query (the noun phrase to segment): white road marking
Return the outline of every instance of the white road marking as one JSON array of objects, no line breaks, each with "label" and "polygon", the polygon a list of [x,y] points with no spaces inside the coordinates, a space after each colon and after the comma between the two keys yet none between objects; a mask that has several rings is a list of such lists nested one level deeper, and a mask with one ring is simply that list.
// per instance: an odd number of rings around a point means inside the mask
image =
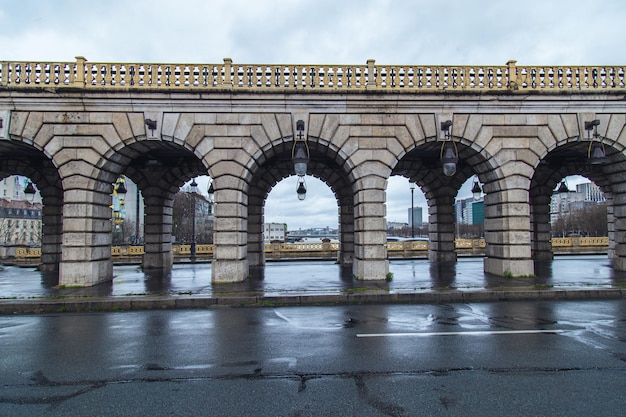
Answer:
[{"label": "white road marking", "polygon": [[561,333],[566,330],[534,330],[515,330],[493,331],[470,331],[448,332],[430,332],[408,333],[383,333],[361,334],[355,335],[360,338],[373,337],[421,337],[444,336],[465,336],[488,335],[506,335],[529,334],[539,334],[543,333],[550,334]]}]

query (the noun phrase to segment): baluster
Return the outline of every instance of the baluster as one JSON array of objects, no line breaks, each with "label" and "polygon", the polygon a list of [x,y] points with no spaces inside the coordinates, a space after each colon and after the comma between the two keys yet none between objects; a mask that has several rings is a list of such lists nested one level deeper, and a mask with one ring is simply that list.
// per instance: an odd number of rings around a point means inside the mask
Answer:
[{"label": "baluster", "polygon": [[182,69],[181,74],[182,72],[182,79],[180,84],[183,86],[187,87],[190,86],[190,69],[188,65],[185,65]]},{"label": "baluster", "polygon": [[365,86],[365,79],[366,75],[365,74],[365,70],[363,69],[359,66],[357,66],[354,71],[355,85],[355,87],[359,88]]},{"label": "baluster", "polygon": [[412,70],[412,67],[408,66],[407,67],[403,67],[399,69],[398,74],[398,79],[399,83],[398,83],[400,87],[409,88],[413,88],[413,76],[414,74]]},{"label": "baluster", "polygon": [[174,67],[174,85],[177,87],[181,85],[181,70],[180,66],[176,65]]},{"label": "baluster", "polygon": [[319,67],[320,83],[321,83],[320,87],[327,88],[329,87],[329,82],[328,78],[329,76],[329,72],[327,67]]},{"label": "baluster", "polygon": [[615,71],[614,67],[610,67],[605,69],[606,73],[607,71],[607,77],[610,81],[611,82],[607,82],[607,86],[610,87],[615,87]]},{"label": "baluster", "polygon": [[60,81],[61,75],[61,70],[62,72],[61,65],[59,64],[54,64],[52,77],[52,81],[51,82],[56,85],[58,85]]},{"label": "baluster", "polygon": [[606,72],[606,68],[604,67],[600,67],[598,68],[599,82],[599,86],[602,88],[606,88],[608,84],[606,80],[607,77]]},{"label": "baluster", "polygon": [[251,66],[250,68],[249,66],[245,72],[245,77],[247,77],[247,83],[245,79],[244,80],[244,84],[247,84],[248,87],[252,87],[252,79],[253,75]]},{"label": "baluster", "polygon": [[271,67],[268,66],[263,69],[263,84],[262,82],[263,87],[270,87],[271,85]]},{"label": "baluster", "polygon": [[34,83],[36,84],[40,84],[41,80],[40,78],[41,74],[41,67],[39,63],[37,63],[36,65],[35,63],[34,74]]},{"label": "baluster", "polygon": [[125,64],[120,66],[120,85],[127,86],[128,84],[128,73],[127,75],[128,70],[127,66]]},{"label": "baluster", "polygon": [[200,69],[198,66],[194,66],[193,69],[193,86],[196,87],[200,85],[201,84],[200,77]]},{"label": "baluster", "polygon": [[95,67],[96,73],[96,77],[100,80],[96,83],[103,86],[108,86],[112,84],[111,73],[111,67],[104,64],[96,64]]},{"label": "baluster", "polygon": [[138,77],[137,84],[142,87],[146,85],[146,75],[145,66],[142,64],[141,63],[138,67]]},{"label": "baluster", "polygon": [[93,85],[97,85],[97,68],[98,68],[97,64],[87,64],[85,70],[85,85],[88,86]]},{"label": "baluster", "polygon": [[262,75],[261,68],[257,66],[254,72],[254,83],[253,83],[256,87],[260,87],[261,85],[262,79]]},{"label": "baluster", "polygon": [[433,87],[433,75],[432,68],[428,67],[425,70],[425,78],[426,82],[425,87],[429,88],[432,87]]},{"label": "baluster", "polygon": [[17,63],[13,65],[13,83],[15,84],[19,84],[21,80],[21,69],[22,65]]},{"label": "baluster", "polygon": [[598,70],[595,68],[593,68],[591,72],[592,74],[593,85],[592,83],[593,88],[597,88],[598,86],[598,80],[597,82],[598,74]]},{"label": "baluster", "polygon": [[280,83],[281,73],[279,67],[274,66],[276,67],[270,67],[271,74],[272,80],[271,85],[272,87],[277,88],[281,87]]},{"label": "baluster", "polygon": [[333,77],[334,79],[334,70],[332,66],[329,66],[325,67],[325,76],[324,83],[326,88],[334,88]]},{"label": "baluster", "polygon": [[213,85],[213,82],[209,83],[209,73],[208,66],[204,66],[202,69],[202,86],[207,87],[210,85]]},{"label": "baluster", "polygon": [[268,71],[268,67],[262,66],[261,69],[261,87],[269,87],[269,86],[271,82]]},{"label": "baluster", "polygon": [[111,86],[115,85],[117,81],[116,80],[117,74],[116,67],[113,63],[108,65],[103,65],[103,68],[107,73],[106,79],[109,81],[104,85],[108,86]]},{"label": "baluster", "polygon": [[31,84],[32,66],[32,64],[31,63],[27,63],[25,66],[24,83],[27,84]]},{"label": "baluster", "polygon": [[260,87],[264,87],[266,82],[266,75],[263,67],[262,66],[258,66],[260,67],[257,67],[257,75],[258,73],[257,82],[257,86]]},{"label": "baluster", "polygon": [[290,79],[290,71],[289,66],[286,66],[281,68],[281,76],[282,84],[280,84],[284,87],[290,87],[292,83]]},{"label": "baluster", "polygon": [[73,75],[73,66],[69,64],[63,64],[63,72],[64,70],[63,77],[63,85],[70,85],[72,81]]},{"label": "baluster", "polygon": [[331,79],[332,85],[335,89],[339,88],[341,83],[341,68],[337,66],[332,68],[332,75]]},{"label": "baluster", "polygon": [[170,78],[171,72],[170,66],[169,65],[164,67],[165,72],[164,77],[165,75],[164,85],[166,86],[170,86],[171,82]]},{"label": "baluster", "polygon": [[149,65],[148,69],[149,79],[149,83],[150,87],[156,88],[160,86],[160,81],[161,69],[160,65]]},{"label": "baluster", "polygon": [[45,64],[45,67],[44,65],[42,73],[43,75],[43,81],[41,81],[45,84],[50,84],[51,64]]}]

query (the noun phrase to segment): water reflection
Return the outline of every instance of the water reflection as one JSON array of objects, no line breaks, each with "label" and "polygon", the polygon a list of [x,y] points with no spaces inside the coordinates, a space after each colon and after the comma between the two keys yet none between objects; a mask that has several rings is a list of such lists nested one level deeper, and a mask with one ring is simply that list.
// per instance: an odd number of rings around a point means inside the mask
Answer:
[{"label": "water reflection", "polygon": [[432,287],[435,289],[452,289],[456,287],[454,286],[457,272],[456,270],[457,264],[456,262],[434,262],[430,264],[430,275]]},{"label": "water reflection", "polygon": [[171,291],[172,277],[172,271],[169,267],[165,269],[156,269],[146,270],[144,273],[145,278],[144,279],[145,291],[148,293],[163,293]]},{"label": "water reflection", "polygon": [[59,272],[57,271],[42,271],[41,274],[41,284],[44,289],[49,289],[54,287],[58,285],[59,279]]},{"label": "water reflection", "polygon": [[623,286],[626,282],[626,272],[613,270],[609,259],[604,256],[564,256],[549,260],[535,262],[535,276],[526,278],[507,278],[483,273],[483,258],[461,258],[456,262],[433,262],[423,259],[390,261],[391,280],[363,281],[354,278],[351,265],[338,265],[331,261],[304,261],[270,262],[264,267],[251,267],[248,279],[241,283],[211,284],[211,263],[175,264],[172,269],[143,271],[139,265],[115,265],[113,280],[89,288],[61,288],[56,284],[58,280],[56,273],[40,272],[32,268],[5,266],[0,271],[0,298],[60,295],[75,296],[110,296],[156,294],[184,295],[189,294],[217,295],[229,292],[248,293],[256,295],[296,294],[318,294],[378,290],[388,292],[408,292],[456,289],[460,291],[490,288],[514,288],[518,287],[551,288],[585,288]]}]

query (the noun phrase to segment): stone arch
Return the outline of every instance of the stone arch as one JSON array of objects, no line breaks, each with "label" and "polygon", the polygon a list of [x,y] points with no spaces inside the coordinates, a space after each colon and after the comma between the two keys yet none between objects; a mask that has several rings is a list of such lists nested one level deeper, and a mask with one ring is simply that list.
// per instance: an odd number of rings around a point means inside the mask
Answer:
[{"label": "stone arch", "polygon": [[[570,115],[570,125],[576,126],[578,132],[570,132],[568,136],[551,134],[549,145],[540,156],[530,187],[531,210],[533,231],[532,238],[533,260],[552,259],[550,215],[550,203],[553,191],[557,185],[564,177],[577,174],[587,177],[602,189],[607,199],[610,244],[609,257],[613,259],[613,264],[616,269],[624,269],[626,262],[622,255],[625,245],[622,230],[623,207],[626,196],[622,192],[626,178],[626,158],[623,153],[626,146],[626,115],[622,114],[586,114]],[[588,133],[584,129],[584,122],[599,119],[598,133],[603,142],[606,158],[600,163],[594,163],[588,157],[590,141]]]},{"label": "stone arch", "polygon": [[[269,149],[265,149],[263,163],[258,165],[254,172],[248,195],[248,253],[251,265],[264,265],[263,246],[263,207],[270,191],[280,181],[293,175],[293,165],[291,161],[291,151],[293,144],[293,140],[282,140],[277,142]],[[308,171],[308,175],[318,178],[327,184],[335,195],[339,209],[339,238],[342,246],[337,260],[343,264],[352,264],[353,252],[353,225],[354,221],[352,208],[353,202],[352,186],[341,165],[336,162],[336,154],[313,137],[309,137],[308,142],[311,155]]]},{"label": "stone arch", "polygon": [[134,182],[143,195],[144,203],[144,253],[142,263],[144,269],[170,268],[173,262],[172,247],[172,214],[174,197],[182,185],[194,177],[207,174],[208,169],[191,146],[175,141],[162,141],[139,140],[132,142],[128,141],[124,146],[107,155],[101,162],[101,181],[112,184],[119,175],[124,174]]},{"label": "stone arch", "polygon": [[[306,139],[309,147],[311,159],[309,163],[308,175],[319,178],[329,186],[335,195],[339,208],[339,222],[341,249],[339,256],[339,262],[348,264],[352,262],[354,241],[353,232],[354,223],[353,212],[353,195],[351,187],[352,181],[349,174],[345,172],[345,168],[351,164],[340,156],[340,149],[334,141],[328,138],[320,137],[319,125],[323,123],[324,115],[302,115],[294,114],[291,120],[295,124],[295,119],[304,119],[306,128]],[[254,162],[253,179],[254,188],[250,190],[249,199],[250,220],[248,229],[250,234],[252,257],[253,264],[263,264],[262,246],[262,227],[263,206],[271,188],[277,183],[293,174],[293,167],[291,158],[294,136],[294,125],[290,124],[291,131],[286,136],[269,140],[253,156]]]},{"label": "stone arch", "polygon": [[106,154],[123,146],[123,142],[134,135],[131,120],[143,123],[141,115],[123,113],[49,111],[45,112],[12,112],[10,131],[12,137],[21,138],[23,142],[31,144],[49,158],[56,169],[62,194],[58,216],[62,216],[62,243],[60,247],[59,280],[62,285],[91,285],[112,279],[112,271],[110,243],[110,204],[111,183],[103,177],[99,165]]},{"label": "stone arch", "polygon": [[392,175],[401,175],[416,183],[424,193],[428,205],[429,219],[429,260],[434,261],[455,261],[455,199],[461,186],[474,175],[478,177],[486,194],[497,191],[500,186],[501,174],[493,163],[493,157],[482,147],[476,137],[469,139],[459,135],[470,133],[467,126],[469,118],[465,115],[438,115],[438,119],[453,120],[452,139],[457,147],[459,159],[456,173],[450,177],[443,175],[440,158],[443,143],[438,133],[432,129],[423,131],[431,133],[405,149],[406,153],[393,168]]},{"label": "stone arch", "polygon": [[27,144],[28,140],[16,135],[9,141],[0,141],[0,174],[2,178],[12,175],[19,175],[28,177],[35,185],[40,192],[42,200],[42,224],[41,249],[42,253],[39,270],[56,273],[55,279],[58,284],[58,272],[61,255],[61,247],[63,227],[62,217],[63,197],[63,190],[60,177],[53,161],[48,158],[42,150],[31,144]]},{"label": "stone arch", "polygon": [[433,115],[405,114],[352,113],[348,114],[311,114],[311,136],[319,138],[320,142],[332,144],[327,148],[335,154],[337,162],[342,166],[353,193],[352,203],[354,240],[353,275],[360,279],[369,280],[378,280],[387,279],[389,275],[389,267],[386,246],[386,184],[393,167],[411,145],[426,136],[425,132],[434,131],[434,119]]}]

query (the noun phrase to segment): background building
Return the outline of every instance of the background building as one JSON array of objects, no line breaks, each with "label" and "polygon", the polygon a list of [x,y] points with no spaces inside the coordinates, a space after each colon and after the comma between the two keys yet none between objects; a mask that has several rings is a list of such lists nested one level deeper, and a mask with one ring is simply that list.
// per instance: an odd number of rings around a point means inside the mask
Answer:
[{"label": "background building", "polygon": [[14,245],[37,246],[41,246],[42,216],[42,205],[39,203],[31,203],[27,201],[15,200],[10,201],[5,199],[0,199],[0,242],[4,245]]},{"label": "background building", "polygon": [[550,217],[551,223],[556,222],[559,218],[570,214],[574,211],[582,208],[595,206],[606,202],[606,198],[600,188],[592,182],[577,184],[575,190],[571,190],[566,193],[561,193],[554,191],[552,195],[550,207]]},{"label": "background building", "polygon": [[468,199],[457,200],[455,203],[455,219],[457,224],[472,225],[479,225],[484,223],[484,200],[482,199],[476,201],[472,198],[466,198]]},{"label": "background building", "polygon": [[[415,226],[416,227],[422,227],[423,223],[422,218],[422,207],[414,207],[413,210],[413,217],[411,214],[411,208],[408,208],[407,212],[408,214],[408,222],[407,222],[409,227]],[[415,224],[413,226],[413,222],[414,220]]]},{"label": "background building", "polygon": [[[125,184],[127,191],[124,200],[124,212],[125,232],[128,236],[128,241],[133,244],[143,244],[144,226],[144,205],[143,198],[135,183],[125,177]],[[114,196],[114,207],[115,205],[116,196]]]},{"label": "background building", "polygon": [[0,244],[7,245],[16,245],[41,246],[42,218],[42,211],[41,196],[38,189],[34,195],[27,196],[23,191],[30,180],[26,177],[20,176],[10,176],[0,180]]},{"label": "background building", "polygon": [[263,225],[264,235],[264,242],[269,243],[273,241],[280,241],[284,242],[286,240],[287,232],[287,225],[283,223],[266,223]]},{"label": "background building", "polygon": [[387,224],[387,229],[393,230],[407,228],[409,225],[407,223],[395,222],[388,221]]},{"label": "background building", "polygon": [[[26,186],[30,180],[26,177],[22,176],[10,176],[0,180],[0,198],[10,201],[16,200],[21,201],[28,201],[28,199],[24,192]],[[32,199],[32,203],[42,203],[41,196],[38,190]]]}]

